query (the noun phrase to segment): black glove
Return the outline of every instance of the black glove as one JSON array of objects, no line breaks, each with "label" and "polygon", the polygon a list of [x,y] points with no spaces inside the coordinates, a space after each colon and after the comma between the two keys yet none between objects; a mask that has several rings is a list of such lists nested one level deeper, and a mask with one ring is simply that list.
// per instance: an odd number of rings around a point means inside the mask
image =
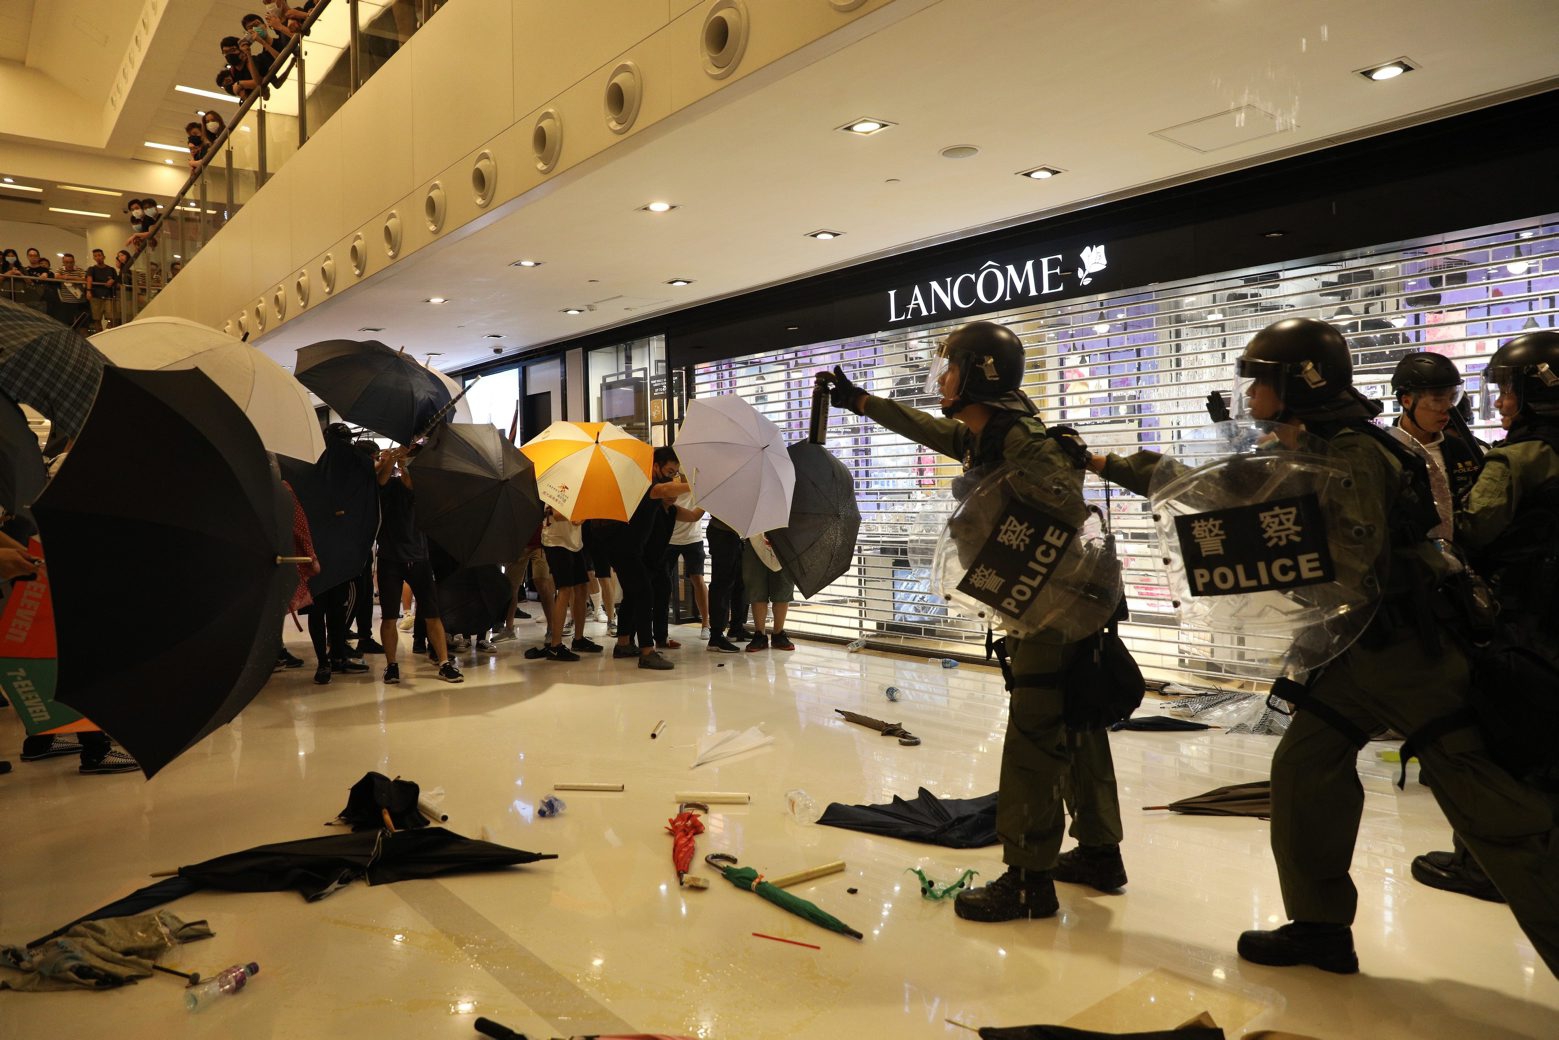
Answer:
[{"label": "black glove", "polygon": [[1061,425],[1048,427],[1048,433],[1076,469],[1085,469],[1090,456],[1090,451],[1078,432],[1072,427]]},{"label": "black glove", "polygon": [[828,387],[830,392],[830,404],[835,407],[858,413],[856,406],[858,398],[867,393],[863,389],[851,382],[841,367],[836,365],[831,373],[826,371],[818,373],[817,379],[820,384]]},{"label": "black glove", "polygon": [[1226,402],[1221,392],[1214,390],[1207,395],[1206,408],[1212,422],[1223,422],[1230,420],[1230,413]]}]

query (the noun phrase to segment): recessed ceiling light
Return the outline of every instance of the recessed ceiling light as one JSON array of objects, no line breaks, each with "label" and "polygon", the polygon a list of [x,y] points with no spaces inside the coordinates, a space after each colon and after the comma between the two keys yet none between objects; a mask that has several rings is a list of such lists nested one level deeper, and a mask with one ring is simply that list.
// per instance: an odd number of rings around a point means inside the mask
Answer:
[{"label": "recessed ceiling light", "polygon": [[664,201],[653,201],[641,207],[641,210],[653,213],[666,213],[678,207],[675,204]]},{"label": "recessed ceiling light", "polygon": [[861,117],[837,128],[841,131],[861,136],[868,136],[882,131],[897,124],[873,117]]},{"label": "recessed ceiling light", "polygon": [[686,286],[692,284],[693,279],[677,278],[666,281],[666,284],[677,287]]},{"label": "recessed ceiling light", "polygon": [[1379,65],[1357,70],[1359,74],[1372,81],[1379,82],[1396,78],[1405,73],[1416,70],[1417,66],[1405,58],[1399,58],[1392,61]]},{"label": "recessed ceiling light", "polygon": [[64,190],[70,190],[99,195],[115,197],[122,197],[122,192],[81,186],[66,184],[62,184],[57,186]]},{"label": "recessed ceiling light", "polygon": [[1064,172],[1057,168],[1049,166],[1039,166],[1030,169],[1018,172],[1019,176],[1037,180],[1044,180],[1052,178]]},{"label": "recessed ceiling light", "polygon": [[173,145],[149,141],[145,141],[142,146],[153,149],[177,152],[188,152],[188,145]]},{"label": "recessed ceiling light", "polygon": [[561,312],[568,315],[579,315],[586,312],[581,308],[567,308]]},{"label": "recessed ceiling light", "polygon": [[530,259],[523,259],[512,262],[510,266],[526,268],[532,268],[542,266],[544,262]]},{"label": "recessed ceiling light", "polygon": [[426,299],[425,302],[431,304],[439,305],[448,302],[446,298],[434,296]]},{"label": "recessed ceiling light", "polygon": [[41,193],[43,189],[39,187],[17,184],[7,179],[6,183],[0,184],[0,188],[21,191],[37,193]]},{"label": "recessed ceiling light", "polygon": [[179,254],[173,254],[173,259],[179,260],[183,257]]},{"label": "recessed ceiling light", "polygon": [[174,90],[196,96],[238,104],[240,99],[229,95],[183,85],[176,85]]},{"label": "recessed ceiling light", "polygon": [[68,208],[49,207],[49,211],[59,213],[101,218],[107,219],[111,214],[93,211],[86,211]]},{"label": "recessed ceiling light", "polygon": [[806,237],[810,237],[822,241],[830,240],[843,236],[842,232],[824,229],[821,229],[813,232],[807,233]]},{"label": "recessed ceiling light", "polygon": [[946,147],[940,151],[941,157],[952,159],[963,159],[975,156],[979,153],[979,148],[972,145],[957,145]]}]

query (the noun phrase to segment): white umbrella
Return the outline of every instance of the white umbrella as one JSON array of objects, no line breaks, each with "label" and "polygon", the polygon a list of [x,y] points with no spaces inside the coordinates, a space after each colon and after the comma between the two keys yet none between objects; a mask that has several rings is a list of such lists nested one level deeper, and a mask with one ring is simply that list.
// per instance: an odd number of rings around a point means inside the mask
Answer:
[{"label": "white umbrella", "polygon": [[92,335],[91,342],[113,365],[138,370],[200,369],[245,412],[267,450],[314,463],[325,450],[319,420],[307,388],[257,348],[238,342],[216,329],[175,317],[148,317]]},{"label": "white umbrella", "polygon": [[697,740],[695,758],[690,769],[773,743],[773,736],[766,734],[759,727],[755,726],[743,731],[727,730],[704,735]]},{"label": "white umbrella", "polygon": [[739,396],[727,395],[692,400],[675,442],[678,457],[693,486],[697,505],[733,528],[744,538],[788,525],[795,482],[794,468],[778,427]]}]

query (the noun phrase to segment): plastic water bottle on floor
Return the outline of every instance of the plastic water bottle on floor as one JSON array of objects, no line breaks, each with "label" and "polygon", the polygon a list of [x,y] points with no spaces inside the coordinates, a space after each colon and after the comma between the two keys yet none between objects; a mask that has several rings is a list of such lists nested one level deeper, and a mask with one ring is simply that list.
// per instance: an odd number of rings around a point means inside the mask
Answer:
[{"label": "plastic water bottle on floor", "polygon": [[865,647],[866,641],[864,637],[859,637],[846,644],[845,648],[847,652],[852,653],[859,651]]},{"label": "plastic water bottle on floor", "polygon": [[258,963],[251,962],[246,965],[234,965],[220,972],[214,977],[185,990],[185,1000],[188,1010],[195,1011],[222,995],[236,993],[246,986],[248,980],[259,973]]},{"label": "plastic water bottle on floor", "polygon": [[563,800],[551,795],[542,798],[538,806],[537,812],[539,816],[546,818],[558,815],[566,809],[566,804]]},{"label": "plastic water bottle on floor", "polygon": [[820,818],[822,811],[817,805],[814,799],[803,789],[793,789],[786,793],[787,806],[790,815],[798,822],[804,824],[813,824]]},{"label": "plastic water bottle on floor", "polygon": [[931,663],[939,663],[943,669],[948,669],[957,668],[959,664],[958,660],[948,657],[942,658],[928,658],[927,661]]},{"label": "plastic water bottle on floor", "polygon": [[891,702],[897,702],[901,694],[900,690],[895,686],[889,686],[885,688],[885,697]]}]

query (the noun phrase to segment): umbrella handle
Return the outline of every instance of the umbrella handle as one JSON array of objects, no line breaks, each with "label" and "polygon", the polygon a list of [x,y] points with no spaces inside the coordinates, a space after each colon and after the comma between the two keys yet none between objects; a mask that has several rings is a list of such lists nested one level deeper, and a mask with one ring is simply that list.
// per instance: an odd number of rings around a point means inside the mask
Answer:
[{"label": "umbrella handle", "polygon": [[708,853],[704,858],[707,864],[723,871],[727,867],[736,867],[740,861],[732,854],[721,852]]},{"label": "umbrella handle", "polygon": [[396,829],[393,823],[391,815],[388,808],[381,808],[381,816],[385,827],[388,832],[392,834],[396,833]]},{"label": "umbrella handle", "polygon": [[278,555],[276,558],[276,565],[287,564],[307,564],[313,562],[313,558],[308,556],[286,556]]}]

